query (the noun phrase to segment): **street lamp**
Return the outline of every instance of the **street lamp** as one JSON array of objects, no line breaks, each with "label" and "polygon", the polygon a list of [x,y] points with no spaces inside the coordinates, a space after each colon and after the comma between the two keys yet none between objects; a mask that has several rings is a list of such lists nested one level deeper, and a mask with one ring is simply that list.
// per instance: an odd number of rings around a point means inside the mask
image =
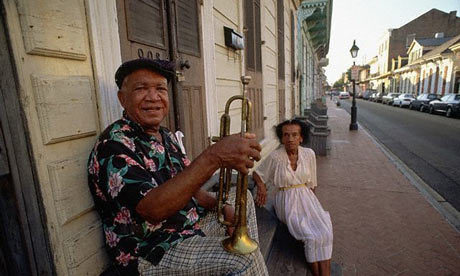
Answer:
[{"label": "street lamp", "polygon": [[[351,122],[349,128],[349,130],[356,130],[358,129],[357,120],[357,110],[355,96],[356,98],[355,83],[355,76],[352,75],[353,95],[352,99],[351,116]],[[354,40],[352,48],[350,50],[351,55],[353,59],[357,57],[358,52],[359,48],[356,45]],[[353,61],[352,73],[355,69],[355,61]]]}]

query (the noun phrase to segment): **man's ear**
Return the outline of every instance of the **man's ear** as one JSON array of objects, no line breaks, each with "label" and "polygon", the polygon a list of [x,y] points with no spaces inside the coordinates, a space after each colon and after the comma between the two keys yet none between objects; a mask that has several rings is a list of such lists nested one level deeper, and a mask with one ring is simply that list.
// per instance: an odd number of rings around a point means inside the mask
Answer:
[{"label": "man's ear", "polygon": [[120,89],[117,94],[119,101],[122,107],[126,107],[124,105],[125,98],[125,95],[124,95],[122,90]]}]

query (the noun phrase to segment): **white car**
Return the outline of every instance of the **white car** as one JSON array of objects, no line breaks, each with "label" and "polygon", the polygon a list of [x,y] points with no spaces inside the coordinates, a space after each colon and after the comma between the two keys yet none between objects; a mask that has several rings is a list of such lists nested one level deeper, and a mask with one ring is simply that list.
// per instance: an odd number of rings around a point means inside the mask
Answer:
[{"label": "white car", "polygon": [[408,93],[403,93],[405,94],[402,94],[396,98],[393,99],[393,106],[398,106],[400,107],[409,106],[412,101],[416,99],[414,97],[413,95]]},{"label": "white car", "polygon": [[350,96],[351,95],[347,92],[340,92],[339,97],[339,99],[348,99]]},{"label": "white car", "polygon": [[382,102],[383,104],[387,104],[389,105],[393,104],[393,99],[399,96],[401,94],[397,93],[390,93],[382,97]]}]

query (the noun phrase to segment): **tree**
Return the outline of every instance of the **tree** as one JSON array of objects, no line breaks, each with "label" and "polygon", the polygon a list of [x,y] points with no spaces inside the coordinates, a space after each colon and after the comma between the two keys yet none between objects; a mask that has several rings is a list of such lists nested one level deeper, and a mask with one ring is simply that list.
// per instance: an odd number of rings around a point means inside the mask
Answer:
[{"label": "tree", "polygon": [[343,88],[344,82],[343,77],[340,78],[340,79],[336,81],[333,85],[333,88],[338,88],[336,89],[341,90]]}]

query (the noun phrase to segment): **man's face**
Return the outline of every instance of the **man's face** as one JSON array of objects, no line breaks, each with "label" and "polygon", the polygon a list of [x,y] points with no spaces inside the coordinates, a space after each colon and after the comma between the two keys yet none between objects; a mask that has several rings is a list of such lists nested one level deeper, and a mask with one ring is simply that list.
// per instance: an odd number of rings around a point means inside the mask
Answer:
[{"label": "man's face", "polygon": [[140,69],[125,77],[121,88],[118,93],[118,97],[129,118],[144,127],[145,131],[150,134],[154,134],[158,132],[161,123],[167,115],[169,110],[168,87],[167,79],[163,76],[159,74],[146,69]]},{"label": "man's face", "polygon": [[303,142],[303,139],[301,135],[301,129],[299,125],[295,124],[287,124],[289,125],[284,125],[282,128],[282,142],[287,150],[296,150],[301,143]]}]

